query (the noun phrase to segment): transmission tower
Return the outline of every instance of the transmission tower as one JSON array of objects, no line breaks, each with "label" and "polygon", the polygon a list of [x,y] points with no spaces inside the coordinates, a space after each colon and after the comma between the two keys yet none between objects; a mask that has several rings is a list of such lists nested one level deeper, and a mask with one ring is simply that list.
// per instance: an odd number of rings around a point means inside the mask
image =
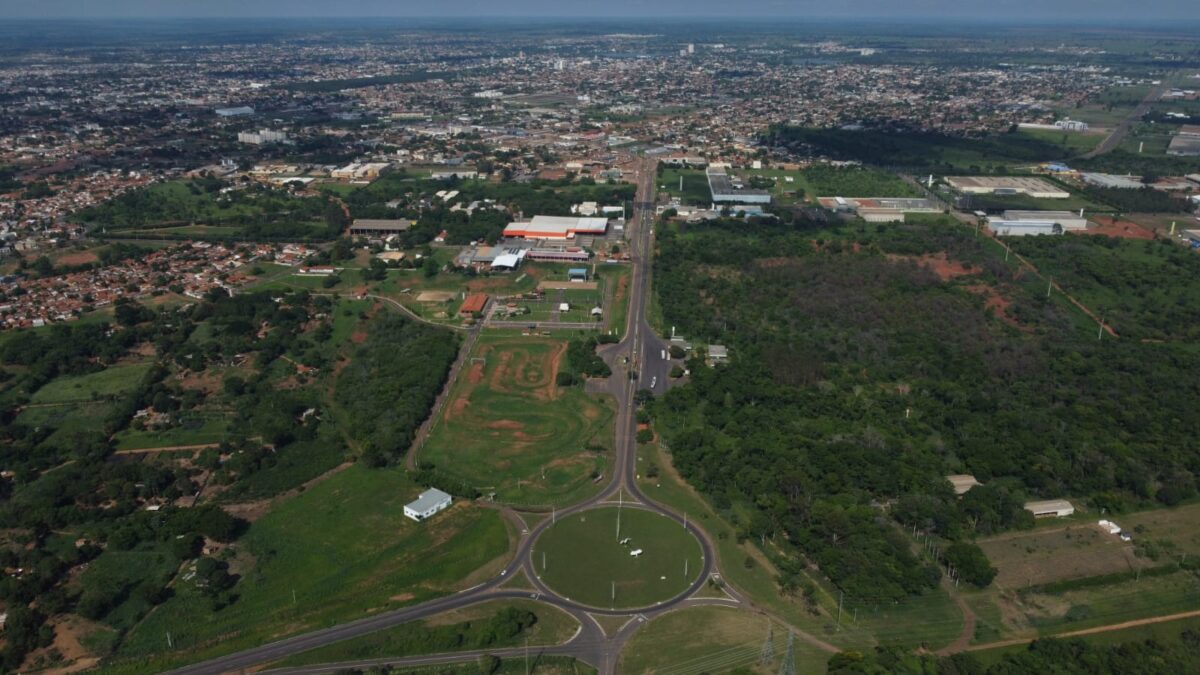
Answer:
[{"label": "transmission tower", "polygon": [[779,675],[797,675],[795,664],[795,650],[794,648],[795,636],[793,632],[789,632],[787,648],[786,654],[779,670]]},{"label": "transmission tower", "polygon": [[759,661],[760,665],[768,665],[774,662],[775,657],[773,629],[773,624],[769,622],[769,626],[768,635],[761,649]]}]

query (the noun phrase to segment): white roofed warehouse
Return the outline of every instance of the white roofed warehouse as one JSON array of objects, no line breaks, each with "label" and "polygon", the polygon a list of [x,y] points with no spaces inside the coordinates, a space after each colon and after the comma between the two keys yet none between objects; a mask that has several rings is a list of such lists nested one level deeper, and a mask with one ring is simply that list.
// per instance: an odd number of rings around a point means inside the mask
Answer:
[{"label": "white roofed warehouse", "polygon": [[529,239],[553,239],[557,240],[574,239],[577,234],[601,236],[607,233],[608,219],[603,217],[571,217],[549,216],[534,216],[529,222],[515,222],[508,225],[504,230],[504,237],[519,237]]},{"label": "white roofed warehouse", "polygon": [[449,507],[453,501],[451,495],[435,488],[431,488],[420,494],[418,498],[404,507],[404,515],[418,522],[424,520]]}]

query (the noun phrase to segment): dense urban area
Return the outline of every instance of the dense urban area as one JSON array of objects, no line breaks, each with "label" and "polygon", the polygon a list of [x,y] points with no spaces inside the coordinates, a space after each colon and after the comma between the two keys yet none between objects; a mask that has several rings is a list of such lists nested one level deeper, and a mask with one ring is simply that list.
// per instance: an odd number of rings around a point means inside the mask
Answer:
[{"label": "dense urban area", "polygon": [[1193,28],[718,22],[252,21],[17,23],[0,26],[0,513],[0,672],[205,673],[831,673],[844,674],[1187,673],[1200,663],[1200,291],[1200,32]]}]

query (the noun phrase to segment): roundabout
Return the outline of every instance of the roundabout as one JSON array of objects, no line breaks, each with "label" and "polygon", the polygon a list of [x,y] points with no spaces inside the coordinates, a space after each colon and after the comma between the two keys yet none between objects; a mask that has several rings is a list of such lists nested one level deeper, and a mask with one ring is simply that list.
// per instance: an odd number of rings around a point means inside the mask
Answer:
[{"label": "roundabout", "polygon": [[561,597],[584,606],[606,609],[649,607],[676,598],[692,587],[704,569],[704,556],[700,542],[678,522],[662,514],[637,505],[624,507],[608,506],[581,511],[559,518],[540,535],[530,551],[530,563],[539,580]]}]

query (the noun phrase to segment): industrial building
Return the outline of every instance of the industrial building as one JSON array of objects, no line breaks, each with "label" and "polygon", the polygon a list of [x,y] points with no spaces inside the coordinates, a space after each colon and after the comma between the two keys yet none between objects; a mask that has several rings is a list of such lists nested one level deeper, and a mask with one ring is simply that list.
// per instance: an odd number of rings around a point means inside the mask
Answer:
[{"label": "industrial building", "polygon": [[1081,179],[1088,184],[1103,188],[1138,189],[1145,187],[1140,177],[1115,175],[1110,174],[1086,172],[1081,174]]},{"label": "industrial building", "polygon": [[1021,123],[1017,126],[1021,129],[1049,130],[1056,131],[1083,132],[1088,131],[1089,127],[1088,123],[1082,121],[1065,118],[1066,119],[1056,121],[1052,124],[1030,123]]},{"label": "industrial building", "polygon": [[1010,210],[1004,212],[1002,216],[988,218],[988,228],[998,236],[1058,235],[1067,231],[1087,229],[1087,220],[1081,215],[1064,211],[1024,211]]},{"label": "industrial building", "polygon": [[1075,508],[1069,501],[1061,499],[1054,500],[1034,501],[1027,502],[1024,506],[1024,509],[1031,512],[1035,518],[1054,517],[1066,517],[1074,514]]},{"label": "industrial building", "polygon": [[268,143],[281,143],[289,141],[289,135],[285,132],[279,132],[266,129],[262,129],[257,131],[239,132],[237,138],[238,142],[255,145],[260,145]]},{"label": "industrial building", "polygon": [[508,225],[504,230],[504,236],[531,239],[549,239],[560,240],[573,239],[579,234],[602,236],[607,233],[608,219],[603,217],[571,217],[549,216],[534,216],[529,222],[515,222]]},{"label": "industrial building", "polygon": [[417,499],[404,506],[404,515],[418,522],[424,520],[449,507],[453,501],[451,495],[435,488],[430,488],[419,495]]},{"label": "industrial building", "polygon": [[254,115],[255,111],[254,108],[247,106],[242,106],[238,107],[219,108],[214,111],[217,116],[225,118]]},{"label": "industrial building", "polygon": [[936,213],[942,210],[929,199],[921,198],[860,198],[822,197],[817,200],[823,207],[836,211],[852,211],[869,223],[904,222],[906,213]]},{"label": "industrial building", "polygon": [[333,170],[330,175],[334,178],[338,179],[359,180],[373,180],[378,178],[388,172],[392,166],[390,163],[379,162],[373,163],[361,163],[355,162],[341,168]]},{"label": "industrial building", "polygon": [[350,236],[362,236],[376,238],[384,238],[406,232],[412,225],[412,221],[405,219],[355,219],[349,229]]},{"label": "industrial building", "polygon": [[944,178],[946,183],[956,190],[964,194],[1027,195],[1034,198],[1065,199],[1070,198],[1070,192],[1042,178],[1032,177],[997,177],[975,176],[953,176]]},{"label": "industrial building", "polygon": [[715,211],[718,204],[770,204],[771,196],[767,190],[750,189],[744,188],[740,180],[728,175],[723,167],[710,166],[706,171]]}]

